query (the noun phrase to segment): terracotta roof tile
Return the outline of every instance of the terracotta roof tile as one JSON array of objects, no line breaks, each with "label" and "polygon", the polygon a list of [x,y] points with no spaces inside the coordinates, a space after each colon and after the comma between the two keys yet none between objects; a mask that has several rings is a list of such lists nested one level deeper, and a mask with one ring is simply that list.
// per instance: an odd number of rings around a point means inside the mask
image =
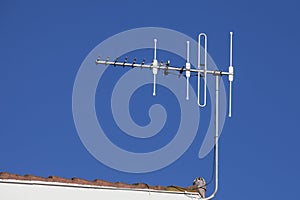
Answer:
[{"label": "terracotta roof tile", "polygon": [[79,178],[74,177],[74,178],[69,179],[56,176],[50,176],[47,178],[32,175],[28,174],[24,175],[25,176],[4,172],[0,172],[0,179],[18,180],[35,181],[51,182],[64,183],[74,184],[85,185],[104,186],[108,187],[127,188],[148,189],[158,190],[175,191],[180,191],[197,192],[197,187],[193,186],[190,186],[186,188],[181,187],[177,186],[149,186],[149,185],[145,183],[141,183],[129,184],[121,182],[115,182],[115,183],[102,180],[98,179],[91,181]]}]

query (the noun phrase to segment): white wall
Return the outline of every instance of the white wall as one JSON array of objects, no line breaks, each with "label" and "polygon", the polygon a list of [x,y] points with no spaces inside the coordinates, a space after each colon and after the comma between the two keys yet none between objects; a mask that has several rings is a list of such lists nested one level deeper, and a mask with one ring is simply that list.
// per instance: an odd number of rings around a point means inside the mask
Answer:
[{"label": "white wall", "polygon": [[199,199],[198,193],[171,192],[150,190],[144,189],[125,189],[105,187],[92,186],[88,186],[72,184],[53,183],[34,181],[6,180],[0,180],[0,199],[3,200],[58,200],[68,199],[77,200],[106,200],[104,199],[111,200],[186,200]]}]

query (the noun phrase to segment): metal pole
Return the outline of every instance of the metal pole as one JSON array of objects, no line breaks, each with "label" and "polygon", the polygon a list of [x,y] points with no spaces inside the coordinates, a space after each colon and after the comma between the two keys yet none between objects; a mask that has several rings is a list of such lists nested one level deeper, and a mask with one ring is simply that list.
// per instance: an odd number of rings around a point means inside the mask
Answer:
[{"label": "metal pole", "polygon": [[215,75],[216,79],[215,92],[215,145],[214,149],[215,161],[215,187],[214,192],[208,197],[202,199],[204,200],[209,200],[215,197],[216,194],[218,190],[218,153],[218,141],[219,133],[218,135],[219,129],[219,75]]},{"label": "metal pole", "polygon": [[[132,67],[145,68],[152,69],[154,68],[153,64],[149,65],[145,64],[141,64],[135,63],[136,64],[131,63],[127,63],[111,61],[99,60],[98,59],[95,63],[97,64],[110,65],[124,67],[129,67],[134,68]],[[170,66],[162,65],[163,66],[158,65],[157,67],[156,65],[157,70],[166,70],[183,71],[187,71],[199,73],[205,73],[205,70],[201,69],[194,69],[192,68],[188,70],[184,68]],[[219,74],[226,75],[233,75],[233,72],[222,71],[210,70],[206,70],[206,73],[209,74],[215,75],[217,71]]]},{"label": "metal pole", "polygon": [[215,195],[218,189],[218,155],[218,148],[219,126],[219,77],[217,74],[216,79],[216,97],[215,102],[216,100],[215,107],[215,163],[216,161],[215,166],[215,188],[214,195]]}]

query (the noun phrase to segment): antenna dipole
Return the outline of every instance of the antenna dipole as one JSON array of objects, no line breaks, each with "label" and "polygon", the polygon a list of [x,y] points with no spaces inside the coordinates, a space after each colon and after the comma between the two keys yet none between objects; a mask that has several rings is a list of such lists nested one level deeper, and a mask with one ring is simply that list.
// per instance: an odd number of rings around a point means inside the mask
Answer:
[{"label": "antenna dipole", "polygon": [[[202,73],[198,72],[198,106],[203,107],[207,106],[206,105],[206,100],[207,82],[207,37],[205,33],[200,33],[198,36],[198,69],[200,70],[202,65],[203,67],[204,65],[203,78],[204,76],[203,97],[203,102],[201,105],[200,98],[200,92],[201,88],[200,84],[201,82],[200,77],[201,79],[201,74]],[[201,38],[204,38],[204,64],[201,63],[202,59],[201,54]]]}]

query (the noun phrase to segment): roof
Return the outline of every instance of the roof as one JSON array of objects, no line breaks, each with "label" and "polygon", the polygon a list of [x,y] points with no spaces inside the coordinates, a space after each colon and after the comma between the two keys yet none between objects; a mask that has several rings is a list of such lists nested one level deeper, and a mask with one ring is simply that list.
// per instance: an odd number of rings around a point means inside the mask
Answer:
[{"label": "roof", "polygon": [[32,181],[37,181],[53,183],[75,184],[86,186],[88,185],[91,186],[102,186],[107,187],[124,188],[145,189],[159,190],[168,191],[179,191],[194,192],[198,192],[198,190],[197,186],[182,187],[176,186],[149,186],[149,185],[145,183],[141,183],[129,184],[121,182],[110,182],[99,179],[96,179],[92,181],[87,180],[75,177],[70,179],[56,176],[50,176],[46,178],[44,177],[31,175],[29,174],[24,175],[20,175],[4,172],[0,172],[0,179],[5,180],[11,180]]}]

